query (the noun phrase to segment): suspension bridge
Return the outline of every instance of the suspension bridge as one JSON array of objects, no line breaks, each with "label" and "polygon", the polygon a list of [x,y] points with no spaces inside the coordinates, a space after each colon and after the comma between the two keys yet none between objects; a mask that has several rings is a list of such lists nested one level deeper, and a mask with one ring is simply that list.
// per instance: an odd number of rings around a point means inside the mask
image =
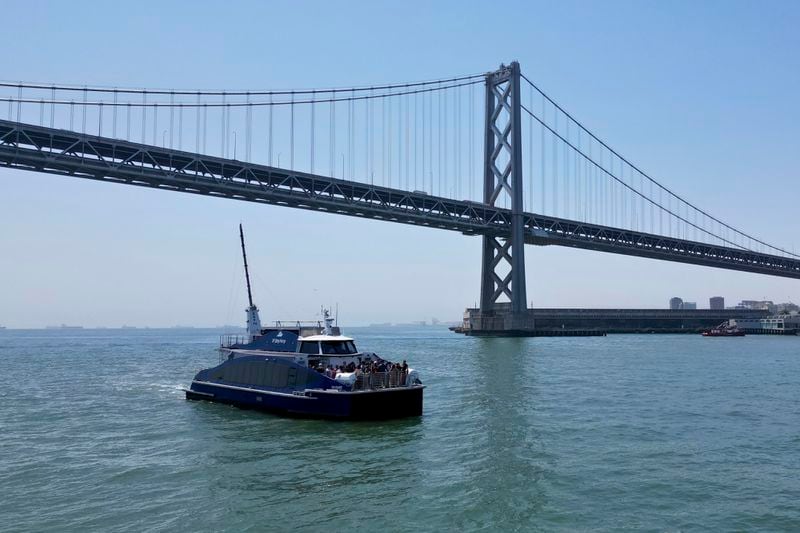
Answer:
[{"label": "suspension bridge", "polygon": [[10,82],[0,82],[0,105],[7,105],[6,118],[0,120],[0,166],[18,169],[353,216],[460,232],[481,237],[483,246],[480,309],[486,327],[495,330],[529,330],[535,328],[526,303],[524,244],[563,246],[800,279],[800,256],[745,232],[717,218],[656,180],[590,131],[527,77],[516,62],[490,72],[427,81],[341,88],[242,91],[145,89]]}]

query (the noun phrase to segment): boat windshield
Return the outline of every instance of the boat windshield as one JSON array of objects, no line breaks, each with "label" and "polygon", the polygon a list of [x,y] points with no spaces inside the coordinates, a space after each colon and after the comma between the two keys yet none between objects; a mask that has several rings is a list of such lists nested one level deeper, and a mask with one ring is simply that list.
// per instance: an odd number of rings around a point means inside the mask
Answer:
[{"label": "boat windshield", "polygon": [[299,351],[300,353],[317,355],[319,352],[319,342],[313,342],[305,341],[301,343]]},{"label": "boat windshield", "polygon": [[322,353],[328,355],[348,355],[357,353],[354,343],[351,341],[325,341],[321,343],[322,349]]}]

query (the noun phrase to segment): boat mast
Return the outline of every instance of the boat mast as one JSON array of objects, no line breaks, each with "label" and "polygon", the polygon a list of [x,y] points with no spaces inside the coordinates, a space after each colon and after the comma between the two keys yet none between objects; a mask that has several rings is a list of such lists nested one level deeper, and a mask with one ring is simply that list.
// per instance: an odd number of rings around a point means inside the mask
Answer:
[{"label": "boat mast", "polygon": [[253,307],[253,303],[249,273],[244,239],[242,223],[239,224],[241,246],[242,250],[244,266],[245,271],[247,288],[249,304],[250,307]]},{"label": "boat mast", "polygon": [[247,310],[247,331],[251,342],[260,336],[261,332],[261,323],[258,309],[253,303],[252,293],[244,239],[242,224],[239,224],[241,246],[242,250],[247,287],[249,306]]}]

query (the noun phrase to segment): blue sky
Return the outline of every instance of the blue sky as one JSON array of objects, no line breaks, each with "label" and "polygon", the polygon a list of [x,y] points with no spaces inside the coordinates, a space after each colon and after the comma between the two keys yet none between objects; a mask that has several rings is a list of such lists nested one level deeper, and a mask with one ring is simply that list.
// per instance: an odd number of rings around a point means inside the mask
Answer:
[{"label": "blue sky", "polygon": [[[4,1],[4,52],[0,60],[0,79],[167,88],[283,88],[345,86],[426,79],[492,70],[502,62],[518,59],[524,72],[588,127],[650,174],[720,218],[772,242],[800,252],[799,188],[800,88],[800,4],[792,2],[507,2],[502,9],[482,2],[345,2],[208,2],[67,3]],[[430,319],[454,320],[479,297],[480,241],[454,233],[0,169],[0,324],[25,328],[65,322],[91,326],[243,323],[245,299],[236,232],[239,221],[247,228],[256,297],[266,318],[314,318],[320,304],[339,303],[343,324]],[[528,297],[542,307],[664,307],[674,294],[706,305],[709,296],[724,295],[730,304],[745,297],[800,301],[800,285],[797,281],[576,250],[527,247]]]}]

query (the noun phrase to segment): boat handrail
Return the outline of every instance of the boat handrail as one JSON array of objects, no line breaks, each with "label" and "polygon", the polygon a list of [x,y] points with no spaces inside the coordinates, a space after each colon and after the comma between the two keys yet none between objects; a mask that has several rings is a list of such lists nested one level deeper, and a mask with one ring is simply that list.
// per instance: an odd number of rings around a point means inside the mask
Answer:
[{"label": "boat handrail", "polygon": [[234,345],[241,344],[248,344],[250,340],[248,335],[236,334],[221,334],[220,337],[220,348],[229,348]]},{"label": "boat handrail", "polygon": [[383,372],[361,372],[356,376],[356,380],[353,384],[351,390],[355,391],[362,390],[374,390],[392,388],[407,387],[408,372],[404,372],[400,370],[392,370]]},{"label": "boat handrail", "polygon": [[323,328],[322,320],[274,320],[275,327],[282,327],[284,328],[295,327],[299,328],[304,327],[314,327]]}]

